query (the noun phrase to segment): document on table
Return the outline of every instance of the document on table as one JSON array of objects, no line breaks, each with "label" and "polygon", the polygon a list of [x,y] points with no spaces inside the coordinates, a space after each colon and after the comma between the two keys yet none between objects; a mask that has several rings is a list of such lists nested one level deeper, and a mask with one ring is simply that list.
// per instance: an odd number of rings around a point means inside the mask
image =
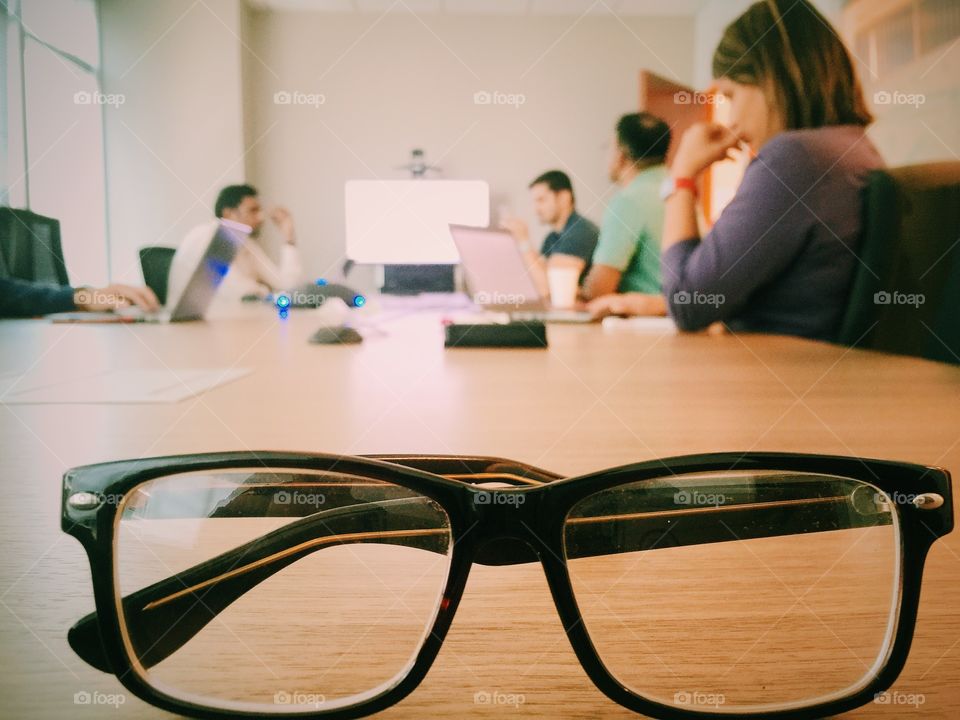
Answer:
[{"label": "document on table", "polygon": [[603,319],[602,326],[605,331],[621,331],[647,333],[677,333],[676,323],[669,317],[621,317],[611,316]]},{"label": "document on table", "polygon": [[252,372],[252,368],[163,368],[159,369],[124,369],[107,371],[88,376],[59,380],[53,380],[7,373],[0,375],[0,402],[7,404],[108,404],[175,403],[245,376]]}]

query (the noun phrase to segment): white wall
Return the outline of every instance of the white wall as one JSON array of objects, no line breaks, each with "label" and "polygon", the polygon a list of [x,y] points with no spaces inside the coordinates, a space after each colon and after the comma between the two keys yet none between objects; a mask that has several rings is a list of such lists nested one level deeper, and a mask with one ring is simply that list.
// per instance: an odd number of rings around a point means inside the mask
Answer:
[{"label": "white wall", "polygon": [[[692,79],[693,18],[604,18],[426,15],[416,18],[404,12],[379,19],[376,15],[251,11],[245,24],[251,54],[245,57],[249,145],[257,141],[249,156],[248,172],[267,200],[286,203],[294,213],[309,269],[320,275],[338,264],[343,252],[343,185],[350,178],[407,178],[397,167],[407,162],[411,148],[424,147],[428,161],[441,165],[447,178],[487,180],[491,186],[493,218],[505,203],[533,222],[526,184],[544,169],[563,168],[572,175],[581,211],[598,221],[612,189],[606,177],[606,148],[618,116],[638,108],[638,72],[642,67],[689,84]],[[475,92],[522,93],[525,102],[520,107],[474,104]],[[274,104],[278,90],[325,96],[320,106]],[[532,231],[538,240],[546,230],[533,224]]]},{"label": "white wall", "polygon": [[176,245],[190,227],[213,217],[212,205],[220,186],[244,180],[243,109],[241,82],[240,0],[162,0],[101,0],[101,26],[104,93],[122,94],[124,104],[105,108],[108,210],[112,249],[112,276],[114,280],[140,281],[137,248],[147,245]]}]

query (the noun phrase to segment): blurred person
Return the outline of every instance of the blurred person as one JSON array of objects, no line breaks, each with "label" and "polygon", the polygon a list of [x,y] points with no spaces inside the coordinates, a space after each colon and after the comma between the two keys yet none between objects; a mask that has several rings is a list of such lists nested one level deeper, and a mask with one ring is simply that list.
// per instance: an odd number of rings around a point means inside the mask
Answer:
[{"label": "blurred person", "polygon": [[[643,314],[662,315],[667,310],[661,292],[660,263],[660,238],[662,234],[664,208],[660,196],[661,187],[668,174],[665,161],[671,138],[670,127],[661,119],[648,113],[635,113],[622,116],[617,123],[608,166],[609,179],[620,188],[607,207],[603,218],[591,268],[583,282],[582,298],[589,301],[616,293],[639,293],[647,299]],[[611,297],[588,306],[594,313],[603,314],[604,303],[619,302]]]},{"label": "blurred person", "polygon": [[[714,90],[730,100],[730,126],[701,122],[685,131],[672,162],[662,242],[665,299],[679,328],[696,331],[720,320],[731,330],[777,333],[829,340],[838,332],[855,269],[862,231],[862,196],[869,172],[885,164],[864,130],[872,122],[851,57],[833,27],[807,0],[765,0],[755,3],[726,29],[713,55]],[[704,171],[742,143],[754,156],[733,199],[704,238],[699,235],[695,212],[698,181]]]},{"label": "blurred person", "polygon": [[502,225],[511,232],[524,256],[528,269],[542,294],[547,295],[547,272],[549,268],[566,267],[574,269],[582,281],[590,267],[592,256],[596,246],[599,231],[595,224],[576,212],[574,191],[569,176],[561,170],[550,170],[536,177],[529,185],[535,212],[539,221],[551,228],[538,250],[531,245],[528,226],[522,219],[512,217],[504,219]]},{"label": "blurred person", "polygon": [[[303,282],[304,277],[292,215],[285,207],[276,206],[265,212],[256,189],[249,184],[227,186],[220,191],[214,207],[216,220],[197,226],[186,235],[177,250],[171,265],[168,287],[168,305],[173,306],[182,293],[215,232],[219,219],[226,219],[251,227],[250,236],[240,249],[218,290],[215,303],[219,308],[248,296],[265,296],[270,293],[294,288]],[[279,263],[273,263],[258,240],[268,217],[278,229],[284,240]]]}]

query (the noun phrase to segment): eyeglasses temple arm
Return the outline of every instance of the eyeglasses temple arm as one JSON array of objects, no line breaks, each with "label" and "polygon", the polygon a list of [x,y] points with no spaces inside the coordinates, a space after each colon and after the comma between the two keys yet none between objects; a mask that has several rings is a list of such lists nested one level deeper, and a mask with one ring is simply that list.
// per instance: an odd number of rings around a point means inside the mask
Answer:
[{"label": "eyeglasses temple arm", "polygon": [[[284,568],[320,549],[357,543],[395,544],[444,554],[449,543],[449,530],[437,528],[435,516],[416,512],[430,501],[423,497],[386,500],[343,507],[310,515],[123,597],[124,626],[137,657],[144,667],[155,665],[184,645],[236,599]],[[97,612],[80,619],[68,632],[68,643],[82,659],[94,667],[109,672],[110,668],[102,648]]]}]

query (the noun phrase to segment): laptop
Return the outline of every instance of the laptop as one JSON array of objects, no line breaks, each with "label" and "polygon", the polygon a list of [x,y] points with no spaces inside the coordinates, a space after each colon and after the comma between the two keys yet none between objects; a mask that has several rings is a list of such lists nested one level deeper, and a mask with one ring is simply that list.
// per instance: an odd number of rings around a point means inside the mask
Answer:
[{"label": "laptop", "polygon": [[468,291],[476,304],[487,310],[509,314],[512,320],[529,321],[583,323],[597,321],[596,317],[587,311],[550,309],[549,299],[542,296],[528,270],[524,258],[513,237],[506,230],[456,225],[450,224],[450,232],[461,259]]},{"label": "laptop", "polygon": [[219,286],[235,258],[239,249],[246,241],[251,231],[249,226],[221,218],[209,243],[193,271],[180,297],[171,309],[165,308],[153,313],[146,312],[135,306],[104,312],[79,312],[59,313],[47,316],[54,322],[91,323],[119,323],[132,322],[161,323],[199,320],[203,318],[213,299]]}]

